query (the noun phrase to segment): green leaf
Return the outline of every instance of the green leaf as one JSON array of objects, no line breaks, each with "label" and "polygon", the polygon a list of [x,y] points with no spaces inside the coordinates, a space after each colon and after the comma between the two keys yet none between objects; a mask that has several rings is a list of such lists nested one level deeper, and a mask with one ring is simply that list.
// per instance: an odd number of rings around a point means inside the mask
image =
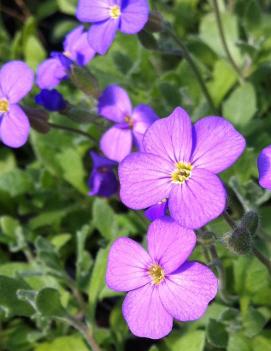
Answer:
[{"label": "green leaf", "polygon": [[0,190],[4,191],[11,195],[13,197],[18,196],[24,194],[33,190],[32,183],[30,176],[26,172],[19,169],[15,169],[5,173],[4,174],[0,174]]},{"label": "green leaf", "polygon": [[76,335],[74,335],[70,336],[60,337],[55,339],[51,342],[43,343],[39,345],[35,348],[35,351],[85,351],[89,351],[89,350],[83,341],[82,338]]},{"label": "green leaf", "polygon": [[245,126],[253,117],[257,110],[257,104],[256,95],[254,87],[251,83],[245,83],[234,90],[232,93],[223,105],[223,117],[227,118],[237,126]]},{"label": "green leaf", "polygon": [[32,35],[28,37],[24,47],[25,59],[27,63],[31,68],[36,69],[39,64],[46,58],[46,52],[41,43],[38,39],[36,35]]},{"label": "green leaf", "polygon": [[95,226],[103,236],[106,239],[110,241],[111,240],[115,237],[117,230],[117,226],[114,212],[105,199],[95,198],[93,205],[92,213],[93,219],[93,223]]},{"label": "green leaf", "polygon": [[244,333],[246,336],[251,337],[258,335],[264,327],[265,323],[266,325],[267,320],[264,315],[257,310],[251,307],[250,307],[243,317],[243,321]]},{"label": "green leaf", "polygon": [[55,289],[51,288],[46,288],[38,292],[36,299],[36,303],[37,309],[41,314],[42,316],[46,317],[59,318],[63,318],[66,316],[66,312],[62,305],[60,300],[60,296],[59,292]]},{"label": "green leaf", "polygon": [[225,348],[227,346],[228,340],[228,334],[226,330],[226,326],[221,322],[217,321],[213,319],[210,319],[210,320],[207,327],[207,337],[209,342],[215,347],[221,348]]},{"label": "green leaf", "polygon": [[[235,333],[230,335],[227,351],[252,351],[251,342],[252,341],[248,338],[242,335],[242,334]],[[264,349],[260,350],[263,351],[263,350]]]},{"label": "green leaf", "polygon": [[171,334],[164,342],[167,347],[172,351],[179,351],[183,350],[196,351],[202,351],[204,350],[205,342],[205,331],[201,331],[197,330],[199,331],[192,331],[182,335],[181,336],[179,332],[177,333]]},{"label": "green leaf", "polygon": [[271,333],[269,332],[267,333],[264,334],[266,335],[262,335],[256,336],[253,340],[253,351],[271,351]]}]

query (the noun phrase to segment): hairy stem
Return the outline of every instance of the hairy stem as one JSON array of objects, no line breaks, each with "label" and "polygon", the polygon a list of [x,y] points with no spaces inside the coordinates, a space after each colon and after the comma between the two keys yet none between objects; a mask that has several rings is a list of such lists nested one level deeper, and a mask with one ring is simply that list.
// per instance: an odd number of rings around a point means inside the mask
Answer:
[{"label": "hairy stem", "polygon": [[224,31],[223,25],[220,13],[218,2],[217,0],[212,0],[216,19],[216,20],[220,36],[223,47],[226,55],[231,65],[237,74],[241,83],[244,83],[244,79],[242,74],[231,53],[229,49]]},{"label": "hairy stem", "polygon": [[49,122],[48,125],[52,128],[61,130],[81,135],[87,138],[96,143],[96,140],[91,136],[87,133],[83,131],[78,129],[65,126]]}]

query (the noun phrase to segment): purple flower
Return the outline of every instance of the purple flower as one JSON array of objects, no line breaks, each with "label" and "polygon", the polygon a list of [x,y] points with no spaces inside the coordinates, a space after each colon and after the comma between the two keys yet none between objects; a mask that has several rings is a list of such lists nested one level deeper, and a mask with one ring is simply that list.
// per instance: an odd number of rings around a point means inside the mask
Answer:
[{"label": "purple flower", "polygon": [[186,111],[181,108],[176,108],[174,112],[167,118],[157,121],[147,130],[143,140],[144,151],[132,154],[122,161],[119,168],[119,173],[121,188],[120,196],[123,202],[129,207],[136,210],[147,208],[167,197],[170,214],[181,225],[188,228],[199,228],[220,215],[226,206],[226,193],[222,183],[216,174],[222,172],[234,163],[245,149],[245,138],[234,129],[231,123],[220,117],[211,116],[201,119],[193,127],[190,118]]},{"label": "purple flower", "polygon": [[3,143],[9,147],[18,148],[25,144],[28,138],[30,130],[30,125],[27,116],[19,105],[20,100],[29,93],[32,88],[34,79],[34,73],[26,64],[20,61],[12,61],[2,66],[0,73],[0,138]]},{"label": "purple flower", "polygon": [[143,28],[148,20],[149,12],[148,0],[79,0],[79,3],[77,11],[77,17],[80,21],[92,23],[89,33],[88,39],[90,44],[97,53],[104,55],[111,45],[118,30],[127,34],[136,34]]},{"label": "purple flower", "polygon": [[89,179],[88,184],[91,190],[88,194],[91,196],[96,196],[109,197],[117,192],[119,185],[114,172],[113,173],[113,169],[116,165],[116,163],[106,158],[101,156],[94,152],[90,153],[93,163],[93,169]]},{"label": "purple flower", "polygon": [[166,215],[167,210],[168,206],[168,202],[167,199],[163,199],[163,200],[156,204],[150,207],[145,211],[145,215],[150,221],[154,221],[154,220],[162,217]]},{"label": "purple flower", "polygon": [[42,89],[52,89],[56,87],[63,80],[68,78],[71,66],[74,63],[81,66],[86,65],[95,55],[93,48],[89,45],[87,37],[87,32],[84,32],[84,26],[79,26],[67,35],[63,45],[64,49],[63,53],[55,52],[52,53],[50,58],[41,63],[38,68],[37,73],[37,85]]},{"label": "purple flower", "polygon": [[259,155],[258,160],[259,181],[259,183],[262,187],[266,189],[271,190],[271,145],[263,149]]},{"label": "purple flower", "polygon": [[128,238],[120,238],[113,243],[109,254],[106,278],[107,286],[115,291],[128,292],[123,304],[122,311],[125,319],[132,333],[140,337],[147,337],[153,339],[159,339],[169,334],[173,326],[173,319],[184,322],[198,319],[203,316],[210,301],[216,296],[218,288],[218,281],[212,271],[200,263],[187,261],[196,243],[196,237],[193,231],[183,228],[167,216],[155,221],[150,225],[147,236],[148,253],[136,242]]},{"label": "purple flower", "polygon": [[117,85],[112,85],[107,87],[99,99],[98,106],[99,114],[107,119],[116,123],[116,125],[109,129],[102,137],[100,143],[100,147],[103,152],[108,158],[119,162],[131,152],[133,144],[140,148],[142,143],[143,136],[147,128],[158,118],[152,108],[146,105],[139,105],[133,109],[128,95],[126,91]]},{"label": "purple flower", "polygon": [[49,111],[60,111],[66,108],[67,104],[63,97],[61,93],[54,89],[52,90],[43,89],[35,98],[35,102],[40,105],[42,106]]}]

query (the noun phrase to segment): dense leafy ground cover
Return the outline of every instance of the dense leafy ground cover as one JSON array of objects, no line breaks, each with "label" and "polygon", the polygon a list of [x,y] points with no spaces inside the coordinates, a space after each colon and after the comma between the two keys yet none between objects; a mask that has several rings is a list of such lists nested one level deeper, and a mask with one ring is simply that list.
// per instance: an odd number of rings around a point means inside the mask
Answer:
[{"label": "dense leafy ground cover", "polygon": [[[204,317],[196,322],[176,323],[173,332],[163,340],[155,341],[137,338],[130,333],[121,313],[122,294],[111,291],[104,283],[108,252],[113,241],[120,236],[129,236],[140,242],[144,240],[149,223],[142,212],[129,211],[120,201],[117,195],[107,199],[88,196],[87,180],[91,169],[90,150],[99,151],[99,139],[110,123],[101,118],[95,119],[96,100],[84,94],[70,79],[59,85],[59,90],[77,110],[68,114],[50,113],[50,122],[89,133],[90,137],[52,128],[45,134],[32,130],[30,140],[24,147],[15,150],[1,145],[0,152],[0,351],[86,351],[90,349],[84,338],[84,334],[91,333],[102,350],[199,351],[267,351],[271,350],[271,278],[266,266],[246,248],[244,242],[234,252],[225,245],[225,235],[231,235],[232,229],[222,216],[205,227],[216,235],[199,234],[197,247],[192,259],[207,263],[220,278],[221,288],[217,298],[210,305]],[[270,193],[258,186],[257,157],[262,148],[270,144],[271,126],[271,3],[267,0],[231,0],[218,2],[222,25],[231,59],[226,52],[217,23],[213,1],[187,0],[153,0],[152,4],[172,27],[173,37],[170,32],[155,33],[145,32],[129,36],[119,33],[106,56],[98,56],[89,63],[88,68],[102,89],[114,82],[126,89],[135,105],[143,103],[151,105],[160,117],[168,116],[177,105],[187,109],[194,122],[201,117],[213,114],[225,116],[247,139],[247,150],[234,166],[222,174],[229,196],[229,212],[232,220],[238,223],[247,211],[252,210],[260,217],[257,231],[245,222],[245,242],[251,234],[254,246],[267,257],[271,255]],[[12,60],[21,59],[34,69],[53,51],[61,51],[64,36],[78,24],[75,15],[77,0],[2,0],[0,6],[0,65]],[[207,87],[213,106],[208,102],[183,50],[183,43],[190,53]],[[36,86],[24,102],[25,106],[35,107],[34,97],[39,91]],[[88,110],[87,121],[81,118]]]}]

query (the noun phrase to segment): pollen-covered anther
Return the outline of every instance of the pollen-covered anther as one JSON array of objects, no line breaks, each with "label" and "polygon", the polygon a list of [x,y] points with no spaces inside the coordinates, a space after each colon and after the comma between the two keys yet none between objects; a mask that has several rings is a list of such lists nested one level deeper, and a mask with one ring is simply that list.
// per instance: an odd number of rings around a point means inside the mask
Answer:
[{"label": "pollen-covered anther", "polygon": [[7,100],[5,99],[0,99],[0,113],[5,113],[9,111],[9,104]]},{"label": "pollen-covered anther", "polygon": [[130,128],[133,128],[134,122],[132,118],[130,116],[126,116],[124,119],[126,123],[127,123]]},{"label": "pollen-covered anther", "polygon": [[165,273],[162,267],[157,264],[153,264],[148,271],[152,279],[152,283],[155,285],[159,285],[165,278]]},{"label": "pollen-covered anther", "polygon": [[189,163],[183,162],[179,162],[177,163],[176,164],[176,169],[172,172],[171,177],[172,182],[175,184],[182,184],[186,181],[191,177],[193,166]]},{"label": "pollen-covered anther", "polygon": [[72,55],[70,51],[64,51],[63,54],[65,56],[68,58],[71,58]]},{"label": "pollen-covered anther", "polygon": [[110,7],[110,17],[113,19],[118,19],[121,15],[121,10],[119,6],[117,5],[113,5],[115,6]]}]

